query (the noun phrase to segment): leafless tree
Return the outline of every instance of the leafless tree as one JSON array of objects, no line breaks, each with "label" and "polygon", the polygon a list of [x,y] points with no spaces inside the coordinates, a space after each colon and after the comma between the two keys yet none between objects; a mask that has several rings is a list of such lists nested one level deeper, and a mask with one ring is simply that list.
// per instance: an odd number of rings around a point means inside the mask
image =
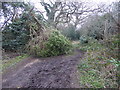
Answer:
[{"label": "leafless tree", "polygon": [[80,23],[84,22],[83,21],[87,16],[90,12],[99,11],[102,9],[99,7],[95,8],[88,6],[88,3],[80,1],[78,2],[71,2],[67,1],[61,2],[56,2],[58,1],[53,2],[50,0],[49,1],[49,3],[44,1],[44,0],[41,2],[40,2],[41,4],[44,8],[46,12],[46,16],[49,18],[47,19],[49,23],[50,23],[55,27],[57,27],[58,24],[63,23],[73,23],[76,28]]}]

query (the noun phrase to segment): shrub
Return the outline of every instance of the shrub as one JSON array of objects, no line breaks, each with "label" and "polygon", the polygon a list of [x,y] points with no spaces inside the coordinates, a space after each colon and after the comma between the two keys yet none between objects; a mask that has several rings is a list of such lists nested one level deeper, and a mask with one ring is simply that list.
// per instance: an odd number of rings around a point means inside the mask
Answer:
[{"label": "shrub", "polygon": [[62,34],[69,38],[71,40],[79,40],[80,34],[81,33],[77,30],[76,29],[74,26],[75,25],[70,24],[69,26],[65,28],[65,26],[63,30],[62,29]]},{"label": "shrub", "polygon": [[59,31],[55,30],[54,30],[49,34],[49,38],[46,40],[42,42],[42,44],[37,43],[36,46],[35,46],[31,48],[30,49],[30,53],[33,55],[43,57],[55,56],[69,53],[72,47],[72,45],[68,39],[62,35]]},{"label": "shrub", "polygon": [[81,44],[88,43],[89,39],[87,36],[82,35],[80,38],[80,42]]},{"label": "shrub", "polygon": [[13,22],[7,26],[5,28],[2,32],[3,36],[2,40],[3,38],[3,45],[2,43],[3,49],[4,49],[8,51],[15,51],[24,47],[27,42],[28,42],[29,38],[29,32],[26,28],[25,30],[26,27],[24,21],[21,19],[18,20]]}]

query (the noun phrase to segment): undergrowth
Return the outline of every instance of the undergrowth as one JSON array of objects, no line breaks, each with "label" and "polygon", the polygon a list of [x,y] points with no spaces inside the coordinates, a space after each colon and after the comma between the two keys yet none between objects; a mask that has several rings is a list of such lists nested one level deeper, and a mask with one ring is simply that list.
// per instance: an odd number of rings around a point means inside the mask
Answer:
[{"label": "undergrowth", "polygon": [[[72,45],[70,41],[57,30],[51,30],[51,31],[48,36],[46,40],[40,40],[39,38],[37,42],[35,42],[36,40],[36,38],[35,38],[32,40],[30,42],[28,46],[29,46],[28,52],[32,55],[40,57],[45,57],[56,56],[70,53],[72,50]],[[34,44],[31,44],[32,43]]]},{"label": "undergrowth", "polygon": [[[105,43],[101,43],[96,40],[91,40],[87,43],[81,44],[79,44],[79,48],[82,50],[86,51],[86,55],[85,53],[84,57],[81,62],[78,66],[79,72],[80,74],[79,78],[80,76],[80,84],[82,84],[82,86],[90,88],[117,88],[119,83],[119,78],[120,74],[118,70],[119,70],[120,65],[120,61],[118,61],[118,43],[120,43],[120,41],[113,36],[111,39],[112,40],[108,40],[102,41]],[[108,44],[109,41],[109,46]]]}]

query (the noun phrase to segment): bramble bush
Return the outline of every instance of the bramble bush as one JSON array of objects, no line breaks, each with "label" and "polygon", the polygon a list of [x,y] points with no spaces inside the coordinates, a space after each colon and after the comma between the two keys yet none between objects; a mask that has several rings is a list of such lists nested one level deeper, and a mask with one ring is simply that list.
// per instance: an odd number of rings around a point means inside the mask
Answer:
[{"label": "bramble bush", "polygon": [[[34,47],[32,46],[29,50],[30,54],[41,57],[47,57],[61,55],[66,54],[70,52],[72,48],[72,45],[69,40],[58,31],[56,30],[52,30],[52,32],[50,32],[48,39],[42,42],[38,42]],[[43,44],[38,44],[41,43]]]}]

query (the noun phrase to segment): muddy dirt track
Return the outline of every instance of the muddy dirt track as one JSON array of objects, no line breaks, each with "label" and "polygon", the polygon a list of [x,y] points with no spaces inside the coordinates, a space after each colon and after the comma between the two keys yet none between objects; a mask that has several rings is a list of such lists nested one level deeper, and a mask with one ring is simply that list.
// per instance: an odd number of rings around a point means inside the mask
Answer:
[{"label": "muddy dirt track", "polygon": [[16,67],[8,69],[3,75],[2,78],[3,78],[2,85],[3,88],[78,88],[80,87],[78,82],[77,73],[77,64],[81,62],[80,61],[84,54],[83,52],[79,50],[75,50],[74,54],[70,55],[65,55],[53,57],[45,58],[32,58],[30,57],[16,65]]}]

